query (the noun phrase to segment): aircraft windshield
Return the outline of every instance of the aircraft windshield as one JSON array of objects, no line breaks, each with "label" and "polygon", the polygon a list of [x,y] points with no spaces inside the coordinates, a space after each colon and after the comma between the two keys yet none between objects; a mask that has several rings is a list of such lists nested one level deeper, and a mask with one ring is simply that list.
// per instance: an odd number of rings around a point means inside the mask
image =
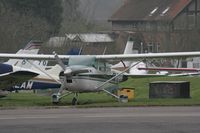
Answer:
[{"label": "aircraft windshield", "polygon": [[71,66],[75,65],[90,66],[94,66],[95,62],[95,57],[90,56],[86,56],[82,57],[73,56],[69,58],[69,62],[68,65]]},{"label": "aircraft windshield", "polygon": [[107,73],[111,72],[111,65],[105,62],[101,62],[97,61],[96,63],[95,61],[95,68],[100,71],[102,72],[106,72]]}]

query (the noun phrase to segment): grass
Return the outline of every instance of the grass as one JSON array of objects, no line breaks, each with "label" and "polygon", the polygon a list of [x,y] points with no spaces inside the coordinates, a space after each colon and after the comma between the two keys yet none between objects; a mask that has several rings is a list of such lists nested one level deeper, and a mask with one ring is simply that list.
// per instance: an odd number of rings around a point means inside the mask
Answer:
[{"label": "grass", "polygon": [[[100,93],[83,93],[79,95],[79,105],[76,107],[107,107],[132,106],[177,106],[177,105],[181,106],[185,106],[200,105],[200,78],[198,77],[181,77],[177,78],[171,77],[165,77],[160,78],[131,78],[126,82],[125,82],[119,85],[122,87],[133,88],[135,88],[135,99],[127,103],[120,103],[115,99],[108,95],[102,92]],[[159,81],[189,81],[190,83],[191,94],[191,98],[185,99],[149,99],[148,93],[149,83],[155,81]],[[0,99],[0,107],[16,107],[21,106],[19,107],[41,106],[54,106],[51,102],[51,97],[49,96],[44,96],[30,92],[21,92],[19,93],[11,93],[6,97]],[[61,102],[56,106],[61,106],[65,105],[70,106],[71,104],[71,100],[73,96],[72,95],[62,99]]]}]

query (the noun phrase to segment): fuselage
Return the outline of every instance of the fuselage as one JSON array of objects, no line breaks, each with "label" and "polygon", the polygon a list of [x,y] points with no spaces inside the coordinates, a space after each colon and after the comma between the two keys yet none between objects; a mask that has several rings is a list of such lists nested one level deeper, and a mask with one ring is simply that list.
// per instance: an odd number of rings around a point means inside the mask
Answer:
[{"label": "fuselage", "polygon": [[[127,77],[123,75],[115,78],[112,80],[108,82],[107,81],[111,79],[111,78],[116,75],[96,74],[98,75],[83,75],[73,76],[69,79],[66,80],[66,84],[65,87],[68,91],[77,92],[95,92],[102,91],[102,89],[113,90],[118,88],[117,84],[121,82],[126,81],[128,79]],[[104,85],[103,85],[106,81],[107,83]]]},{"label": "fuselage", "polygon": [[110,79],[116,75],[116,73],[110,73],[102,72],[97,70],[93,67],[87,67],[83,69],[88,69],[89,72],[87,73],[82,73],[68,77],[65,80],[67,81],[64,81],[64,75],[61,76],[60,73],[62,72],[61,69],[56,69],[57,71],[52,74],[46,75],[44,73],[39,75],[40,76],[34,77],[34,78],[23,83],[18,85],[16,85],[9,89],[7,90],[26,90],[45,89],[57,89],[61,87],[61,84],[64,84],[64,89],[65,89],[72,92],[97,92],[102,90],[103,89],[112,89],[117,88],[117,84],[120,82],[126,81],[128,79],[126,76],[122,75],[119,76],[110,81],[103,86],[102,87],[98,87],[103,84]]},{"label": "fuselage", "polygon": [[51,77],[48,77],[50,76],[43,74],[41,74],[33,78],[32,79],[22,83],[23,84],[16,85],[6,90],[11,90],[9,91],[16,90],[29,90],[44,89],[55,89],[60,88],[61,84],[60,85],[58,74],[57,76],[55,75],[51,75]]}]

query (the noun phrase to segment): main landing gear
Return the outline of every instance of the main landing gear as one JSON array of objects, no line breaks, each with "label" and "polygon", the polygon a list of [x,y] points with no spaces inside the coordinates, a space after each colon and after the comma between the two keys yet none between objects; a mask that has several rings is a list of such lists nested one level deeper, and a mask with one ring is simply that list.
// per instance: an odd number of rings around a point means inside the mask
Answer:
[{"label": "main landing gear", "polygon": [[60,93],[54,93],[52,96],[52,103],[54,104],[58,104],[59,103],[61,98],[60,97]]},{"label": "main landing gear", "polygon": [[78,93],[75,93],[73,98],[72,101],[72,105],[77,105],[78,101]]}]

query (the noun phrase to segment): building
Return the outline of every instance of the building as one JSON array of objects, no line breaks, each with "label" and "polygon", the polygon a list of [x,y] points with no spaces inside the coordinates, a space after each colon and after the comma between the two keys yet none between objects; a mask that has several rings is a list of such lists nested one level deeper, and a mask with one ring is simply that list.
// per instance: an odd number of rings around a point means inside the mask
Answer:
[{"label": "building", "polygon": [[147,49],[145,45],[143,45],[144,40],[143,36],[139,33],[131,32],[98,32],[94,33],[87,33],[65,34],[65,36],[61,37],[51,37],[45,44],[42,49],[43,53],[48,53],[52,48],[57,52],[60,54],[65,54],[72,50],[76,50],[75,51],[79,49],[81,52],[81,54],[87,54],[85,55],[92,54],[90,55],[103,54],[122,54],[124,51],[127,42],[129,38],[133,39],[135,52],[141,53],[142,52],[146,51],[146,49]]},{"label": "building", "polygon": [[52,47],[63,54],[65,54],[72,49],[78,49],[82,50],[82,54],[104,54],[111,53],[111,51],[113,51],[115,41],[112,34],[96,33],[78,33],[76,34],[65,34],[65,36],[63,37],[52,37],[48,42],[46,49],[48,49],[48,47]]},{"label": "building", "polygon": [[157,52],[180,51],[189,51],[200,50],[200,0],[126,0],[123,6],[120,7],[112,16],[109,20],[112,24],[112,31],[130,31],[143,34],[144,39],[144,44],[146,44],[148,48],[148,52]]}]

